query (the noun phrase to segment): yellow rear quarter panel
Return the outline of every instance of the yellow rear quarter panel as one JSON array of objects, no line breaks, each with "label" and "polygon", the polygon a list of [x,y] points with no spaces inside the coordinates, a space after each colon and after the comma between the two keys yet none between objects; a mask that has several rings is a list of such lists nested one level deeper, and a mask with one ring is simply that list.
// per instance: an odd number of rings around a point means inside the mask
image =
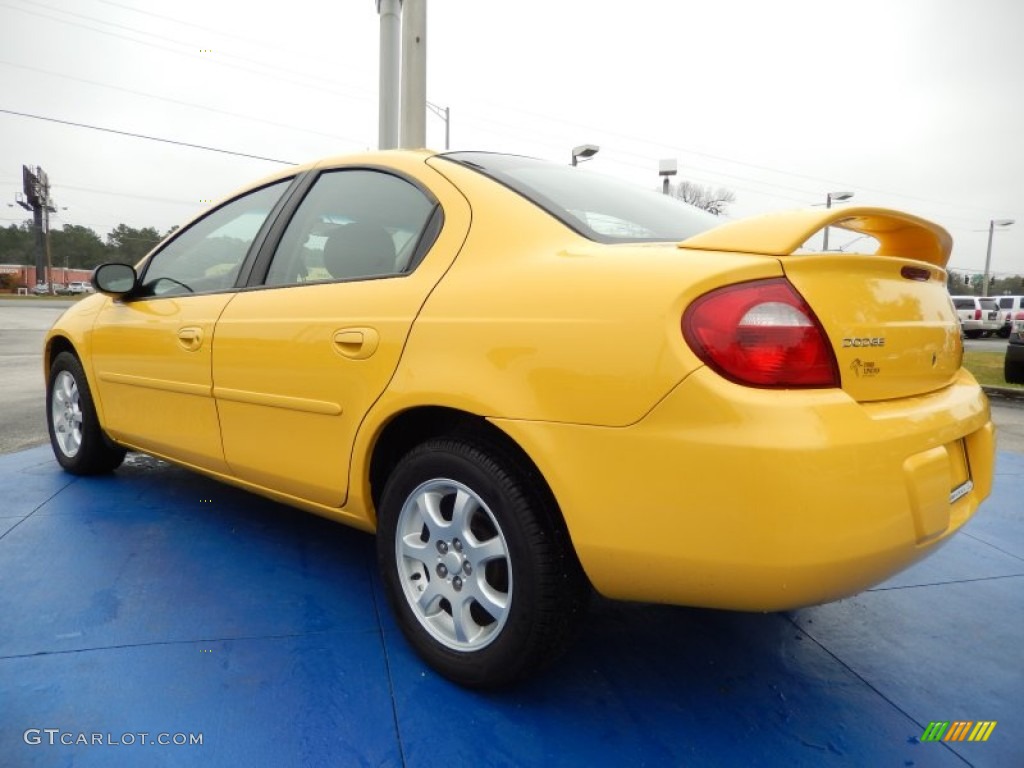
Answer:
[{"label": "yellow rear quarter panel", "polygon": [[473,227],[456,261],[427,301],[412,330],[403,358],[385,398],[387,412],[421,404],[449,406],[485,416],[611,425],[633,424],[701,362],[684,343],[680,324],[684,308],[692,299],[724,282],[781,276],[778,260],[762,256],[684,251],[667,244],[606,246],[587,241],[515,193],[459,166],[436,164],[455,179],[472,200]]}]

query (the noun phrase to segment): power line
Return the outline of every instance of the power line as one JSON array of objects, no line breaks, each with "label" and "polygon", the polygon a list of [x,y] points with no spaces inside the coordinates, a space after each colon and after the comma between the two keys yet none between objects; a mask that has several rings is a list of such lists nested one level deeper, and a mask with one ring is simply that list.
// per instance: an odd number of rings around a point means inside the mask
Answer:
[{"label": "power line", "polygon": [[1,113],[65,125],[136,138],[224,154],[294,166],[299,163],[270,157],[251,154],[169,139],[77,122],[0,108]]},{"label": "power line", "polygon": [[[154,42],[139,39],[126,35],[32,10],[0,2],[0,6],[23,13],[70,26],[88,30],[100,34],[124,40],[189,58],[195,60],[254,74],[261,78],[271,78],[290,84],[335,95],[366,101],[373,100],[368,95],[348,93],[308,82],[310,78],[321,79],[336,85],[336,81],[304,73],[298,73],[300,78],[307,78],[306,82],[281,76],[282,69],[254,61],[258,66],[263,67],[262,71],[212,58]],[[129,30],[134,33],[156,38],[190,50],[195,50],[190,44],[148,32],[76,14],[69,15],[94,20],[101,24]],[[226,55],[245,61],[244,57]],[[70,13],[59,9],[53,9],[60,13]]]},{"label": "power line", "polygon": [[110,191],[89,187],[61,183],[53,185],[60,189],[66,189],[89,192],[112,196],[126,197],[136,200],[143,200],[154,202],[195,206],[201,203],[195,200],[174,199],[148,196],[134,193]]},{"label": "power line", "polygon": [[307,133],[333,139],[340,139],[360,145],[366,143],[353,138],[280,123],[256,117],[217,108],[180,100],[88,79],[4,60],[0,60],[0,65],[12,67],[72,81],[82,83],[178,105],[199,109],[214,113],[243,119],[293,131]]},{"label": "power line", "polygon": [[[889,191],[812,175],[783,170],[770,166],[736,159],[725,156],[685,148],[601,128],[602,133],[608,136],[663,149],[670,153],[677,153],[681,155],[690,155],[746,167],[775,174],[832,186],[855,186],[859,191],[902,198],[922,203],[966,210],[987,211],[985,218],[989,218],[990,209],[962,203],[955,203],[926,198],[899,192]],[[567,119],[503,104],[476,100],[472,106],[460,107],[460,114],[472,114],[474,106],[493,106],[495,111],[512,111],[551,123],[560,123],[578,129],[593,131],[593,126]],[[476,120],[490,121],[516,130],[512,125],[487,117],[481,118],[478,112]],[[782,185],[747,178],[747,180],[785,189]],[[964,220],[968,220],[967,216],[948,216]],[[787,197],[783,195],[775,195],[779,197]]]},{"label": "power line", "polygon": [[[255,45],[262,49],[270,49],[287,53],[290,58],[296,55],[295,50],[269,41],[252,38],[240,35],[221,29],[217,29],[178,18],[153,12],[110,0],[96,0],[102,4],[130,11],[135,13],[229,38],[248,44]],[[308,51],[302,51],[302,55],[308,59],[321,65],[332,66],[333,63],[322,57],[310,55]],[[323,80],[337,85],[336,80],[291,70],[284,70],[298,75]],[[345,86],[353,89],[358,92],[367,94],[365,98],[372,98],[371,90],[344,82]],[[241,57],[235,57],[241,60],[247,60]],[[281,70],[275,63],[275,69]],[[261,66],[267,66],[256,61]]]}]

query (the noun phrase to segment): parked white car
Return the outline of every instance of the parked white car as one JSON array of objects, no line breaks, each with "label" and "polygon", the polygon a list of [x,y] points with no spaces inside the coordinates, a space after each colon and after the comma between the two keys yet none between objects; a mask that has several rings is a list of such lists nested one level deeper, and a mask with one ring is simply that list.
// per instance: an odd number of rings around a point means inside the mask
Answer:
[{"label": "parked white car", "polygon": [[1002,325],[998,332],[1000,336],[1007,338],[1010,336],[1012,323],[1017,313],[1024,309],[1024,296],[1014,295],[1002,296],[990,297],[997,303],[1000,313]]},{"label": "parked white car", "polygon": [[76,295],[86,294],[95,292],[92,286],[88,281],[74,281],[69,283],[66,290],[67,294]]},{"label": "parked white car", "polygon": [[999,332],[1002,327],[1003,323],[999,308],[995,300],[991,298],[983,298],[971,296],[952,296],[951,298],[958,315],[964,335],[968,338],[975,338]]}]

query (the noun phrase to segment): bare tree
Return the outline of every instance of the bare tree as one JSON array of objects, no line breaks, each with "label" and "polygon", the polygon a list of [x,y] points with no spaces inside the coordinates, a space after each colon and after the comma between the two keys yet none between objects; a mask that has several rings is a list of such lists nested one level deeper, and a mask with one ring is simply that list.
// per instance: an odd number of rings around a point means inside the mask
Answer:
[{"label": "bare tree", "polygon": [[735,193],[723,186],[716,189],[690,181],[683,181],[678,184],[670,186],[669,193],[673,196],[687,203],[707,211],[717,216],[726,212],[727,205],[735,201]]}]

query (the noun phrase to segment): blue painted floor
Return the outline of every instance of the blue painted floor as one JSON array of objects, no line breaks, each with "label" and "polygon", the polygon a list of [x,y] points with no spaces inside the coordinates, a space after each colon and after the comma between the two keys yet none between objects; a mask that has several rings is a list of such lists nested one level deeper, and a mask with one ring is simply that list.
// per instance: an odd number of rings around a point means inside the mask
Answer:
[{"label": "blue painted floor", "polygon": [[[596,601],[580,639],[557,669],[511,692],[484,695],[466,692],[433,675],[406,646],[383,602],[370,537],[135,454],[114,476],[78,480],[60,471],[46,447],[0,457],[0,766],[466,766],[700,765],[721,766],[1024,766],[1024,455],[1000,453],[995,493],[969,527],[929,561],[856,598],[787,614],[755,615]],[[932,720],[998,721],[988,742],[922,743],[918,739]],[[202,744],[174,744],[201,736]]]}]

